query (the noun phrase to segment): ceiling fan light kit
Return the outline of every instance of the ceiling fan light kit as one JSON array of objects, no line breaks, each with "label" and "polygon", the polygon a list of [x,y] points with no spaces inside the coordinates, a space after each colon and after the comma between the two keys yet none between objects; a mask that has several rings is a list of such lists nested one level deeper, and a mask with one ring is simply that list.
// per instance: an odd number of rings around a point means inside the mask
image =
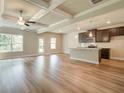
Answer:
[{"label": "ceiling fan light kit", "polygon": [[21,9],[20,11],[20,16],[18,18],[17,23],[22,26],[23,25],[25,25],[25,21],[23,19],[22,15],[23,11]]},{"label": "ceiling fan light kit", "polygon": [[24,25],[25,23],[25,22],[22,17],[19,17],[19,20],[17,21],[19,25]]}]

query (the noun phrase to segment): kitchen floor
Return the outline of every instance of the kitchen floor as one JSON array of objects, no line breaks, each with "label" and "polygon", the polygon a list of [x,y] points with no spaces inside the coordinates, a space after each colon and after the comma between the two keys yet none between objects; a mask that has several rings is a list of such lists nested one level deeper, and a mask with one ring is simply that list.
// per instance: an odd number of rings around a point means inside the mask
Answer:
[{"label": "kitchen floor", "polygon": [[92,64],[87,63],[75,60],[71,60],[68,55],[50,55],[34,57],[19,58],[15,59],[0,60],[0,93],[123,93],[124,91],[124,61],[104,60],[98,65]]}]

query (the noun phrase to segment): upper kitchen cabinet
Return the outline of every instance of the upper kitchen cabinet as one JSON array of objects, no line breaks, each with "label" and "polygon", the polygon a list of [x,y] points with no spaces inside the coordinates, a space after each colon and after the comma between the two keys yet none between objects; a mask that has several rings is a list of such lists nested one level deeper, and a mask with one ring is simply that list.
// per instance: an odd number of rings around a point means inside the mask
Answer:
[{"label": "upper kitchen cabinet", "polygon": [[119,35],[121,35],[119,36],[124,35],[124,27],[119,27]]},{"label": "upper kitchen cabinet", "polygon": [[114,28],[110,28],[110,30],[109,28],[111,36],[119,36],[124,35],[124,27],[118,27]]},{"label": "upper kitchen cabinet", "polygon": [[119,28],[113,28],[109,29],[111,37],[114,36],[119,36]]},{"label": "upper kitchen cabinet", "polygon": [[96,42],[110,42],[110,33],[108,29],[103,29],[105,30],[100,30],[96,31],[96,35],[95,38]]},{"label": "upper kitchen cabinet", "polygon": [[124,35],[124,26],[122,27],[109,28],[107,29],[98,30],[96,29],[86,31],[88,32],[80,33],[79,36],[79,42],[82,43],[90,43],[94,42],[94,37],[95,39],[95,41],[98,42],[110,42],[111,37],[116,36],[120,36]]}]

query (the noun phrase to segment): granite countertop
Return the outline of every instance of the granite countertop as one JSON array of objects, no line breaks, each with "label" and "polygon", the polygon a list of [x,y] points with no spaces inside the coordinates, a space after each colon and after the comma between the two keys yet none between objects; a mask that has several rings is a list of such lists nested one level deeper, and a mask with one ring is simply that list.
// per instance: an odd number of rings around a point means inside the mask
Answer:
[{"label": "granite countertop", "polygon": [[76,48],[70,48],[70,49],[83,50],[99,50],[103,48],[92,48],[82,47],[78,47]]}]

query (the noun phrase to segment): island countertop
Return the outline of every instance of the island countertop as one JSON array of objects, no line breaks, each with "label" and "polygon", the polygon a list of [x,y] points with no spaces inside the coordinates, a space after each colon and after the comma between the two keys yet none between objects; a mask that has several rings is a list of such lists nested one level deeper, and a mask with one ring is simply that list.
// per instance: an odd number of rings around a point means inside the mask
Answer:
[{"label": "island countertop", "polygon": [[103,48],[89,48],[85,47],[87,48],[83,47],[79,47],[75,48],[71,48],[69,49],[81,50],[101,50]]},{"label": "island countertop", "polygon": [[80,47],[82,48],[79,47],[77,48],[70,48],[70,58],[73,59],[80,60],[86,62],[97,64],[101,63],[100,62],[100,58],[101,60],[100,56],[100,52],[101,48],[84,48]]}]

